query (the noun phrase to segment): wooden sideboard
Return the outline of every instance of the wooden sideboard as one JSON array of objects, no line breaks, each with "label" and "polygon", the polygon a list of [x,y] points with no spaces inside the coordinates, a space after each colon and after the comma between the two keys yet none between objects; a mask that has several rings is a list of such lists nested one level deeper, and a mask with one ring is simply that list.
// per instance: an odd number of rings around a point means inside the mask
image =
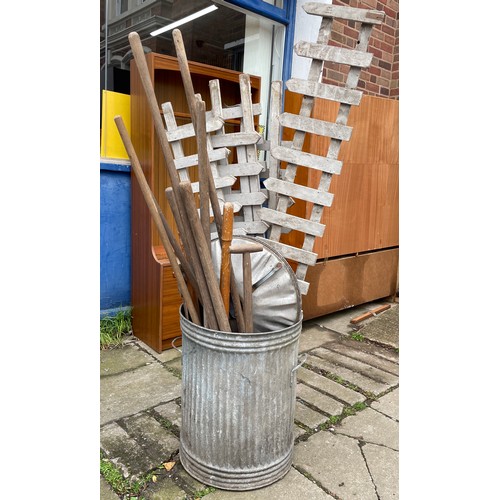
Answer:
[{"label": "wooden sideboard", "polygon": [[[395,294],[398,285],[399,229],[399,100],[364,95],[359,106],[352,106],[347,124],[353,128],[351,140],[342,143],[338,159],[343,161],[342,173],[333,177],[329,191],[334,194],[332,206],[324,209],[322,221],[326,226],[324,236],[315,240],[314,252],[318,254],[317,265],[308,269],[306,279],[310,284],[309,292],[303,299],[304,319],[308,319]],[[335,121],[339,104],[317,98],[311,116],[326,121]],[[330,139],[324,137],[307,134],[303,150],[322,156],[326,155]],[[314,187],[318,185],[320,174],[299,166],[296,179],[297,183]],[[287,91],[285,95],[285,110],[295,114],[299,112],[302,96]],[[313,204],[298,200],[288,212],[294,215],[308,217]],[[293,231],[282,237],[283,242],[298,247],[302,246],[303,233]],[[293,131],[286,128],[283,132],[283,140],[291,140]]]}]

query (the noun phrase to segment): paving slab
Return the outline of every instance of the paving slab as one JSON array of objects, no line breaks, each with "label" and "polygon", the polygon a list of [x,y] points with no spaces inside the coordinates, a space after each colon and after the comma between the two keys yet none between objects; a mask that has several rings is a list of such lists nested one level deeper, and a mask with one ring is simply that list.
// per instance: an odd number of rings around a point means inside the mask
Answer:
[{"label": "paving slab", "polygon": [[350,405],[363,401],[366,399],[364,395],[323,376],[311,370],[301,367],[297,372],[297,380],[305,383],[331,395],[340,400]]},{"label": "paving slab", "polygon": [[154,362],[154,360],[146,353],[133,344],[128,344],[124,346],[100,351],[100,371],[101,377],[112,375],[145,366]]},{"label": "paving slab", "polygon": [[377,394],[384,392],[390,388],[390,385],[376,381],[372,379],[347,368],[333,364],[321,358],[308,354],[307,363],[317,368],[327,371],[327,372],[340,377],[344,380],[353,384],[360,388],[361,390]]},{"label": "paving slab", "polygon": [[100,500],[120,500],[120,497],[115,493],[111,487],[101,475],[100,478]]},{"label": "paving slab", "polygon": [[385,447],[367,443],[361,448],[366,460],[367,465],[379,496],[380,500],[395,500],[399,498],[399,456],[398,452]]},{"label": "paving slab", "polygon": [[157,352],[149,346],[143,342],[138,340],[137,345],[142,349],[148,353],[153,357],[162,363],[168,362],[181,357],[181,352],[173,348],[164,350],[160,353]]},{"label": "paving slab", "polygon": [[147,487],[141,495],[140,498],[144,498],[146,500],[185,500],[187,496],[186,492],[177,485],[172,478],[165,477]]},{"label": "paving slab", "polygon": [[354,415],[344,418],[336,428],[336,433],[346,435],[363,441],[388,447],[394,450],[398,450],[399,446],[399,424],[394,420],[368,407]]},{"label": "paving slab", "polygon": [[327,420],[328,417],[317,412],[299,402],[296,402],[295,407],[295,414],[294,419],[312,429],[315,429],[319,425]]},{"label": "paving slab", "polygon": [[338,498],[345,500],[378,500],[374,486],[359,445],[355,439],[325,431],[321,431],[306,440],[297,444],[294,451],[293,465],[299,469],[304,471],[325,488]]},{"label": "paving slab", "polygon": [[357,330],[350,322],[350,320],[367,312],[375,307],[372,303],[367,303],[337,311],[333,313],[309,320],[309,322],[337,332],[345,335],[349,335]]},{"label": "paving slab", "polygon": [[370,406],[374,409],[398,421],[399,421],[399,388],[398,388],[381,397],[376,401],[372,402]]},{"label": "paving slab", "polygon": [[176,426],[180,427],[182,420],[182,410],[181,406],[174,401],[167,403],[163,404],[156,407],[154,409],[160,416],[166,419]]},{"label": "paving slab", "polygon": [[344,405],[336,400],[301,383],[298,383],[296,389],[296,396],[313,406],[330,415],[339,415],[343,412]]},{"label": "paving slab", "polygon": [[386,384],[389,386],[397,385],[399,380],[398,376],[375,367],[364,362],[360,361],[323,347],[312,350],[311,354],[324,359],[330,363],[347,368],[379,382]]},{"label": "paving slab", "polygon": [[125,478],[129,478],[133,479],[147,472],[158,465],[139,445],[124,429],[115,422],[113,422],[101,428],[100,437],[100,444],[106,455],[120,470]]},{"label": "paving slab", "polygon": [[[371,353],[361,349],[361,345],[369,345],[362,342],[358,342],[359,346],[352,347],[344,343],[334,342],[330,342],[323,345],[322,347],[327,349],[352,358],[390,373],[397,376],[399,375],[399,367],[398,360],[395,353],[393,360],[387,359],[387,356],[381,356],[375,353]],[[380,349],[373,349],[380,352]]]},{"label": "paving slab", "polygon": [[299,353],[303,353],[320,346],[337,338],[334,332],[321,328],[314,324],[310,324],[307,326],[303,326],[301,333],[299,337]]},{"label": "paving slab", "polygon": [[100,395],[101,425],[123,417],[128,416],[180,397],[182,389],[182,382],[156,361],[155,363],[122,373],[101,378],[100,385]]},{"label": "paving slab", "polygon": [[393,304],[391,308],[381,313],[371,321],[360,329],[360,332],[364,337],[376,342],[391,346],[395,348],[399,348],[399,304]]},{"label": "paving slab", "polygon": [[208,500],[262,500],[266,499],[273,500],[281,499],[292,500],[331,500],[331,496],[326,493],[318,486],[292,467],[288,473],[280,480],[266,487],[255,490],[241,492],[218,490],[203,497]]},{"label": "paving slab", "polygon": [[139,444],[144,449],[157,465],[159,465],[169,460],[173,454],[177,452],[179,448],[179,441],[177,437],[170,432],[151,416],[145,413],[141,413],[133,416],[124,418],[122,422],[126,430]]},{"label": "paving slab", "polygon": [[302,428],[298,426],[298,425],[294,423],[293,437],[294,441],[299,437],[306,433],[306,431]]}]

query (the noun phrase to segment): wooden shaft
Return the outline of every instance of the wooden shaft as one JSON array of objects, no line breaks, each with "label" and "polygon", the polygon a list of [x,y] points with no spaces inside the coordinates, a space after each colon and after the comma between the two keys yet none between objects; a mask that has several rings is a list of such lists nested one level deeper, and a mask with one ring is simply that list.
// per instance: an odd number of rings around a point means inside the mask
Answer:
[{"label": "wooden shaft", "polygon": [[155,130],[163,153],[174,193],[177,191],[179,183],[179,176],[174,161],[171,149],[167,139],[158,104],[155,94],[143,48],[139,35],[135,32],[131,32],[128,37],[131,48],[138,70],[152,116]]},{"label": "wooden shaft", "polygon": [[185,50],[181,31],[177,29],[172,30],[172,35],[180,70],[181,76],[187,99],[188,105],[194,124],[196,120],[196,115],[194,107],[195,105],[195,94],[189,69],[187,56]]},{"label": "wooden shaft", "polygon": [[245,328],[244,332],[249,333],[253,332],[253,304],[252,295],[253,291],[251,259],[251,253],[255,252],[259,252],[263,250],[263,245],[256,242],[245,242],[232,245],[229,250],[231,254],[242,254],[243,266],[243,312],[245,324]]},{"label": "wooden shaft", "polygon": [[210,251],[206,243],[194,200],[192,188],[189,181],[180,182],[180,190],[193,235],[196,241],[198,252],[203,268],[212,301],[214,312],[216,316],[220,331],[230,332],[231,330],[228,318],[225,313],[224,306],[218,284],[213,267]]},{"label": "wooden shaft", "polygon": [[173,232],[156,199],[154,199],[159,215],[175,254],[179,261],[182,271],[185,273],[188,280],[192,285],[196,286],[196,281],[190,264],[185,255],[183,250],[179,244],[173,233]]},{"label": "wooden shaft", "polygon": [[[190,226],[189,222],[186,224],[178,224],[179,233],[188,257],[192,264],[199,291],[199,297],[204,309],[205,321],[205,326],[210,329],[214,330],[218,330],[218,322],[213,307],[207,283],[203,269],[203,265],[199,257],[197,245]],[[177,203],[172,188],[166,190],[167,199],[175,216],[181,217],[186,220],[190,219],[186,213],[184,204],[181,197],[181,203]]]},{"label": "wooden shaft", "polygon": [[253,323],[252,284],[252,280],[251,257],[250,253],[245,252],[243,255],[243,286],[244,294],[243,305],[243,309],[245,320],[245,326],[247,334],[253,332]]},{"label": "wooden shaft", "polygon": [[[174,161],[170,145],[168,142],[158,104],[155,94],[143,48],[139,35],[135,31],[128,34],[128,38],[134,58],[144,90],[152,117],[157,138],[159,142],[164,157],[167,170],[170,180],[175,199],[179,204],[179,185],[180,179]],[[179,224],[187,227],[188,223],[185,219],[184,211],[180,210],[180,220]],[[207,314],[210,315],[210,310]]]},{"label": "wooden shaft", "polygon": [[168,236],[159,213],[159,207],[149,186],[143,172],[138,158],[129,136],[122,118],[118,115],[114,119],[125,147],[128,155],[131,161],[131,165],[153,220],[157,228],[163,245],[166,251],[178,284],[179,291],[186,306],[189,315],[194,324],[201,325],[201,322],[184,279]]},{"label": "wooden shaft", "polygon": [[[196,99],[190,73],[181,33],[179,29],[174,29],[172,34],[173,38],[186,97],[193,120],[193,126],[196,119],[196,113],[194,113],[194,103]],[[218,198],[212,173],[209,168],[207,174],[210,200],[218,233],[220,240],[222,231],[222,216]],[[231,273],[230,282],[231,294],[238,330],[243,331],[245,327],[242,308],[233,271],[231,265]]]},{"label": "wooden shaft", "polygon": [[221,257],[220,280],[220,287],[226,313],[229,314],[230,304],[230,288],[231,266],[231,261],[229,249],[232,241],[234,214],[234,208],[232,203],[226,202],[224,205],[223,222],[221,240]]},{"label": "wooden shaft", "polygon": [[204,101],[196,99],[194,105],[194,109],[196,117],[195,129],[198,154],[199,192],[200,204],[200,218],[207,244],[210,249],[211,245],[210,232],[210,205],[208,179],[208,172],[210,168],[207,146],[206,119],[205,113],[206,109]]}]

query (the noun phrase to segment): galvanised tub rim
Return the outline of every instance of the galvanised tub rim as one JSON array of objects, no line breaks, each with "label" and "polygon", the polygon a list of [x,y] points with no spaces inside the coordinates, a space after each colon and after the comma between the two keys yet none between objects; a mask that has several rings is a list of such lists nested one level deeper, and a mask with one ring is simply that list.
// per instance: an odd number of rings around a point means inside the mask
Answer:
[{"label": "galvanised tub rim", "polygon": [[[286,346],[294,342],[301,332],[301,328],[296,328],[303,322],[303,314],[301,310],[299,321],[289,326],[278,330],[265,332],[253,332],[243,333],[225,332],[217,330],[212,330],[200,325],[196,325],[185,317],[183,309],[183,305],[181,305],[179,310],[181,325],[182,335],[187,337],[194,342],[212,349],[230,352],[236,350],[250,353],[278,349]],[[291,335],[290,330],[297,330]]]}]

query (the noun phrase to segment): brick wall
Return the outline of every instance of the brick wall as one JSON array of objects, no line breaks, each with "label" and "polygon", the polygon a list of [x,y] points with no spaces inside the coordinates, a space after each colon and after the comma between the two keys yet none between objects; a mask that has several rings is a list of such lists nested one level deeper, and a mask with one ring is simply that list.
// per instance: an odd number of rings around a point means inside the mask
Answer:
[{"label": "brick wall", "polygon": [[[380,96],[399,100],[399,0],[332,0],[333,5],[348,6],[358,8],[373,9],[385,12],[384,22],[380,25],[375,25],[371,34],[368,51],[373,54],[371,66],[367,69],[361,71],[358,88],[363,90],[364,94]],[[360,24],[352,21],[334,20],[329,44],[354,49],[358,38]],[[345,65],[325,63],[323,77],[323,82],[340,85],[345,83],[348,69]]]}]

